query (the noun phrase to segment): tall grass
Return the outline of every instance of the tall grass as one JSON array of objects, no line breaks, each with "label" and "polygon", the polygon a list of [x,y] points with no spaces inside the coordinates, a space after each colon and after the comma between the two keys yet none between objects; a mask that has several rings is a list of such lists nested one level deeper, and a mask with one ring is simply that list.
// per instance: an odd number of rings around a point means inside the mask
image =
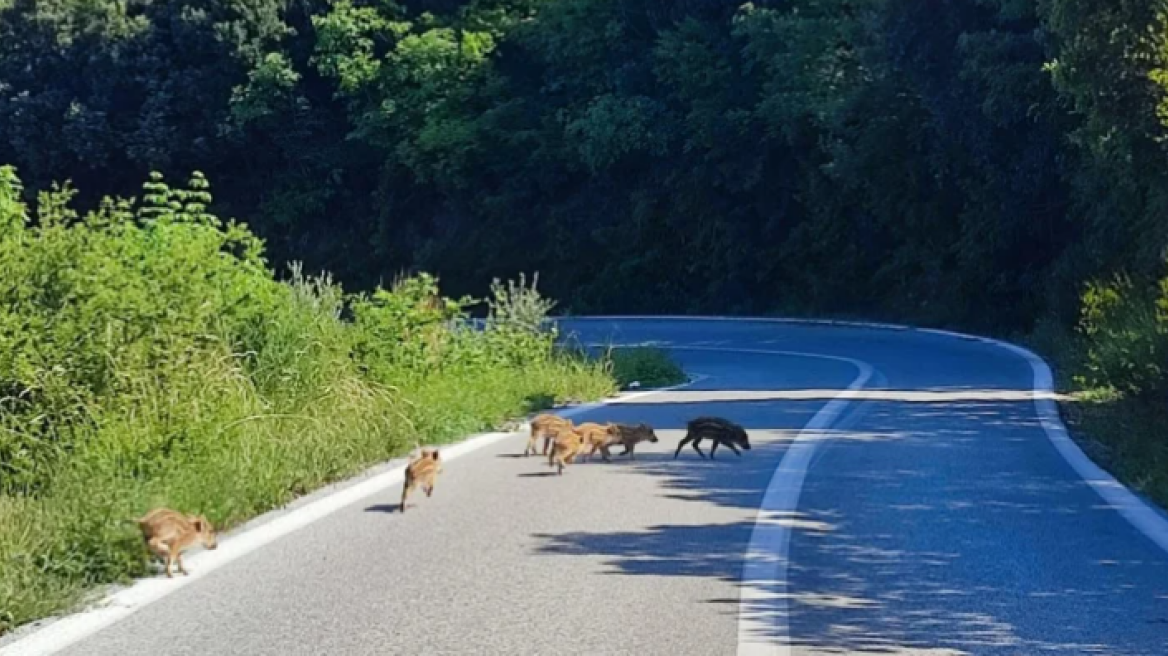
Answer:
[{"label": "tall grass", "polygon": [[0,632],[66,607],[91,587],[147,573],[148,560],[131,518],[159,504],[205,514],[218,526],[231,526],[371,464],[401,454],[417,441],[436,442],[496,426],[549,400],[601,397],[616,388],[603,366],[561,354],[553,348],[555,336],[532,324],[531,309],[549,306],[532,287],[497,285],[484,331],[457,327],[474,300],[442,298],[435,278],[423,274],[366,294],[348,295],[326,276],[307,276],[294,266],[287,281],[278,281],[263,258],[262,243],[241,224],[223,222],[206,212],[211,200],[207,182],[197,173],[185,189],[172,189],[154,175],[140,201],[110,200],[84,217],[71,210],[68,187],[42,192],[34,209],[21,202],[21,186],[12,168],[0,168]]}]

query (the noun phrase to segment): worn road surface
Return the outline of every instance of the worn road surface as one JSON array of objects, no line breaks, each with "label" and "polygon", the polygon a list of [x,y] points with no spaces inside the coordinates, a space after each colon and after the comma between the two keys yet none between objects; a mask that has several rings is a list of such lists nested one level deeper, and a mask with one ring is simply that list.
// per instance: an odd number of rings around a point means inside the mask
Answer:
[{"label": "worn road surface", "polygon": [[[515,437],[449,462],[432,499],[419,494],[405,515],[395,513],[400,487],[367,498],[235,561],[64,650],[74,656],[186,654],[308,655],[389,654],[819,654],[1168,654],[1168,555],[1116,513],[1065,462],[1044,434],[1031,399],[1032,372],[1026,360],[992,345],[919,332],[787,324],[668,320],[570,322],[583,342],[659,342],[701,379],[689,387],[602,407],[575,420],[647,422],[657,427],[660,443],[640,445],[636,460],[576,464],[557,477],[541,457],[521,458],[526,437]],[[716,460],[702,460],[689,447],[672,459],[686,420],[699,414],[725,415],[748,428],[754,448],[739,456],[720,448]],[[821,430],[802,429],[843,391],[863,384],[820,416]],[[804,448],[779,469],[785,454]]]}]

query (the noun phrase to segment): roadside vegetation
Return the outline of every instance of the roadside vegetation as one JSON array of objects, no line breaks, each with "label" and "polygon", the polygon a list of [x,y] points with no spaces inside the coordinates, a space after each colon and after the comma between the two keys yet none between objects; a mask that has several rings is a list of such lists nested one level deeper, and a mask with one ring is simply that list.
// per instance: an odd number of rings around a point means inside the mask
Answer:
[{"label": "roadside vegetation", "polygon": [[1108,281],[1090,284],[1084,294],[1081,321],[1073,332],[1051,325],[1040,326],[1030,341],[1037,350],[1051,361],[1056,375],[1056,387],[1070,398],[1060,403],[1060,411],[1073,436],[1088,455],[1122,481],[1163,507],[1168,508],[1168,315],[1168,276],[1156,284],[1140,284],[1125,276],[1117,276]]},{"label": "roadside vegetation", "polygon": [[653,388],[666,387],[684,383],[687,379],[686,373],[667,351],[653,347],[632,347],[630,348],[611,348],[606,351],[604,359],[611,363],[612,374],[621,388],[626,388],[635,383],[637,388]]},{"label": "roadside vegetation", "polygon": [[379,461],[403,454],[417,442],[436,443],[492,427],[554,401],[600,398],[616,390],[604,363],[571,357],[553,348],[555,334],[541,329],[538,313],[551,305],[526,283],[494,284],[484,329],[461,327],[473,299],[441,297],[434,277],[420,273],[369,293],[347,294],[327,276],[309,276],[296,265],[279,281],[264,259],[261,242],[242,224],[221,221],[207,210],[212,201],[206,179],[196,174],[184,189],[170,189],[158,176],[150,179],[139,202],[108,199],[83,216],[71,209],[69,188],[43,192],[33,207],[21,202],[19,181],[12,168],[0,168],[0,632],[64,608],[93,586],[147,573],[147,555],[132,519],[156,504],[204,514],[217,526],[229,527]]}]

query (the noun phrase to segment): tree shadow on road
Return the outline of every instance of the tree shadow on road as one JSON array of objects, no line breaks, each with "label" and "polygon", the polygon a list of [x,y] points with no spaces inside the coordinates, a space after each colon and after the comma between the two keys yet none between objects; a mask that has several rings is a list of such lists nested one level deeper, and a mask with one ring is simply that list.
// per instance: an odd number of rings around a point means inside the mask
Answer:
[{"label": "tree shadow on road", "polygon": [[[786,566],[790,587],[752,580],[744,603],[732,596],[701,600],[748,619],[766,637],[787,637],[799,653],[925,654],[929,655],[1051,653],[1148,655],[1168,653],[1168,561],[1147,541],[1114,539],[1114,533],[1134,534],[1044,443],[1037,448],[1030,440],[1045,440],[1028,401],[964,401],[938,403],[871,401],[857,427],[825,432],[811,466],[798,513],[762,515],[760,522],[783,526],[791,535],[791,561],[779,561],[780,554],[758,556]],[[779,462],[813,409],[784,401],[746,425],[752,435],[768,436],[740,458],[720,449],[718,461],[700,460],[687,447],[676,461],[672,455],[689,410],[731,416],[738,404],[717,403],[665,415],[653,408],[661,443],[632,461],[616,457],[612,475],[652,475],[662,496],[680,501],[752,510],[758,508]],[[741,595],[743,565],[755,521],[701,525],[657,524],[640,531],[536,534],[538,555],[602,556],[605,576],[707,577],[734,584]],[[639,403],[606,408],[604,420],[635,421]],[[1077,523],[1103,531],[1068,529],[1068,517]]]}]

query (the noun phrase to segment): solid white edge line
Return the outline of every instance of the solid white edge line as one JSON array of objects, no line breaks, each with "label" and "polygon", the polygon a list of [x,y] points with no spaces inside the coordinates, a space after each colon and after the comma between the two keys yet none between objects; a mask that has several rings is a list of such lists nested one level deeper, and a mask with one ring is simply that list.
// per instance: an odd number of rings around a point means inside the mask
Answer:
[{"label": "solid white edge line", "polygon": [[[1035,395],[1033,402],[1037,416],[1047,437],[1061,456],[1082,479],[1113,509],[1162,550],[1168,554],[1168,519],[1161,513],[1090,459],[1069,434],[1061,419],[1057,404],[1047,393],[1054,393],[1053,375],[1049,366],[1041,357],[1020,346],[994,339],[973,337],[978,340],[1006,350],[1022,358],[1030,365],[1033,375]],[[957,337],[957,333],[922,328],[923,332]]]},{"label": "solid white edge line", "polygon": [[[737,632],[737,656],[788,656],[791,652],[788,616],[787,580],[791,530],[785,520],[796,511],[806,474],[821,443],[817,433],[830,427],[876,372],[871,365],[861,360],[840,356],[796,351],[705,346],[700,342],[692,344],[669,344],[661,346],[668,350],[739,353],[818,359],[848,363],[857,369],[857,375],[848,386],[820,409],[803,427],[792,442],[774,472],[758,508],[741,571]],[[617,343],[587,343],[589,347],[631,348],[644,345],[636,342]]]},{"label": "solid white edge line", "polygon": [[770,480],[759,507],[742,567],[737,632],[737,656],[770,656],[791,654],[788,618],[787,580],[791,530],[785,520],[796,511],[807,471],[820,444],[818,432],[827,429],[848,406],[856,392],[872,377],[874,370],[869,364],[859,360],[782,351],[781,355],[812,357],[850,361],[858,370],[858,374],[848,387],[817,412],[792,441]]},{"label": "solid white edge line", "polygon": [[1036,394],[1033,402],[1037,416],[1047,438],[1067,464],[1113,509],[1138,531],[1168,554],[1168,517],[1132,491],[1089,458],[1071,437],[1061,419],[1056,402],[1050,396],[1054,394],[1053,375],[1047,362],[1029,349],[1002,340],[945,330],[915,327],[901,324],[767,317],[741,317],[719,316],[694,317],[676,316],[660,317],[640,315],[624,316],[609,315],[584,317],[555,317],[559,321],[715,321],[757,323],[803,324],[910,331],[993,345],[1025,360],[1032,370],[1032,391]]},{"label": "solid white edge line", "polygon": [[[131,615],[137,611],[197,581],[228,564],[270,543],[363,499],[402,483],[405,465],[378,474],[356,484],[346,487],[239,534],[221,536],[218,550],[202,551],[185,558],[191,574],[170,579],[159,576],[137,580],[129,587],[109,595],[90,608],[62,616],[49,624],[0,648],[0,656],[46,656],[64,649]],[[460,442],[440,446],[444,461],[450,461],[523,433],[518,432],[495,432],[477,435]],[[626,394],[594,403],[567,408],[557,414],[568,417],[599,409],[607,405],[620,404],[655,394],[683,388],[699,380],[695,377],[683,384]],[[280,508],[269,513],[281,513]],[[262,520],[262,515],[250,521]]]},{"label": "solid white edge line", "polygon": [[550,317],[546,320],[550,322],[563,321],[675,321],[714,322],[723,321],[732,322],[779,323],[792,324],[819,325],[883,329],[897,331],[908,331],[917,329],[901,324],[823,319],[771,317],[739,317],[714,315],[702,316],[668,315],[653,316],[649,315],[592,315],[588,316],[562,316]]}]

